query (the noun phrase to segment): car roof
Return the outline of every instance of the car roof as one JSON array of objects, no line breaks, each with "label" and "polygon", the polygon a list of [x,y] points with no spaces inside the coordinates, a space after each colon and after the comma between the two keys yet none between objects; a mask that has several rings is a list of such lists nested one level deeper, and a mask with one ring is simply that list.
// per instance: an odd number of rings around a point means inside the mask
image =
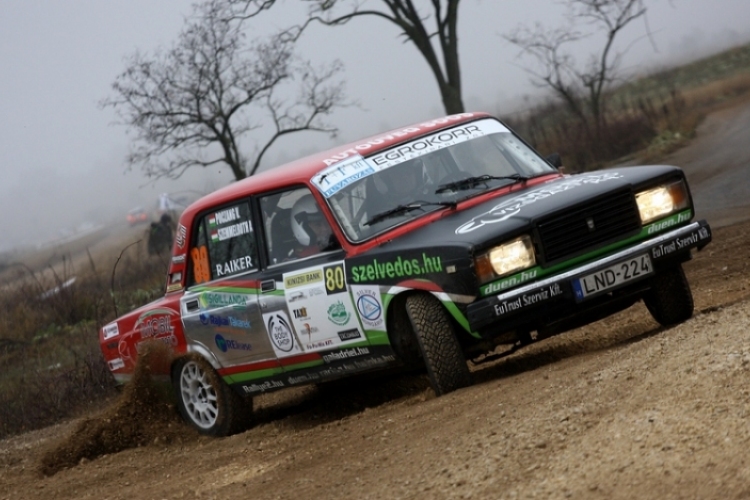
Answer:
[{"label": "car roof", "polygon": [[366,157],[403,142],[444,129],[475,120],[490,117],[489,113],[479,112],[452,115],[409,125],[371,136],[290,162],[254,175],[219,189],[196,201],[187,207],[180,218],[180,223],[188,223],[198,213],[242,197],[294,185],[309,184],[311,176],[328,166],[355,154],[361,154]]}]

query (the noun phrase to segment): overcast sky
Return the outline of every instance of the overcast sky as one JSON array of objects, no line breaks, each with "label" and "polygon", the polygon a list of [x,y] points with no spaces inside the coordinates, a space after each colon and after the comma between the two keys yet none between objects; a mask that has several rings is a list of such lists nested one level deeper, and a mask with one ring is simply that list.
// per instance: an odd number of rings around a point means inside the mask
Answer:
[{"label": "overcast sky", "polygon": [[[116,126],[113,111],[100,109],[96,103],[111,95],[110,86],[124,67],[124,58],[137,50],[149,52],[172,44],[191,9],[190,0],[0,0],[0,210],[4,213],[0,249],[47,240],[84,222],[102,222],[123,217],[127,210],[137,205],[152,206],[160,192],[210,191],[231,181],[227,169],[195,172],[179,182],[163,180],[153,183],[137,170],[126,172],[124,159],[128,149],[127,128]],[[335,141],[310,133],[287,139],[268,154],[265,168],[366,135],[444,114],[433,77],[416,49],[400,40],[397,29],[382,21],[362,19],[340,28],[316,27],[304,35],[300,48],[303,55],[320,64],[338,58],[344,62],[348,96],[361,102],[361,107],[342,110],[329,119],[342,130]],[[459,33],[465,104],[468,110],[485,110],[495,114],[521,108],[526,95],[535,94],[515,49],[501,38],[519,24],[541,23],[551,28],[563,24],[561,5],[551,0],[463,0],[459,14]],[[630,45],[624,67],[635,73],[687,60],[750,40],[750,0],[646,0],[649,7],[648,22],[657,51],[645,37],[644,23],[633,24],[622,34],[620,49]],[[282,26],[299,14],[299,0],[282,0],[276,11],[254,27],[259,34]],[[252,151],[252,137],[247,138],[247,151]],[[589,48],[579,47],[581,58]]]}]

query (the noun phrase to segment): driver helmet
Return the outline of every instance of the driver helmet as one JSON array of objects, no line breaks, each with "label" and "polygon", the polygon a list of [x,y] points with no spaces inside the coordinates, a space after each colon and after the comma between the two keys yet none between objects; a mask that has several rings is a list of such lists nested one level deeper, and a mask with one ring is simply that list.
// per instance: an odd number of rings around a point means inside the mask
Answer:
[{"label": "driver helmet", "polygon": [[[296,239],[301,245],[308,246],[314,243],[322,243],[330,237],[330,229],[324,215],[321,213],[315,200],[311,194],[307,194],[295,202],[292,208],[291,215],[291,223],[294,235]],[[317,222],[325,223],[329,235],[325,236],[317,235],[310,225]]]}]

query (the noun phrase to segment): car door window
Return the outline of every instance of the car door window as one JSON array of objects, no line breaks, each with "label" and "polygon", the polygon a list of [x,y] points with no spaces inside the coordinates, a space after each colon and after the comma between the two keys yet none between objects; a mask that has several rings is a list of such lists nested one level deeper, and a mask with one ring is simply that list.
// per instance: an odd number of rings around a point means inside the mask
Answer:
[{"label": "car door window", "polygon": [[322,252],[340,248],[329,223],[309,189],[304,187],[265,196],[260,199],[261,209],[265,220],[269,260],[271,265],[287,262],[315,255]]},{"label": "car door window", "polygon": [[243,201],[222,208],[204,215],[199,222],[195,245],[190,249],[191,273],[191,284],[198,284],[213,280],[230,277],[258,270],[258,259],[257,234],[253,227],[250,208],[247,202]]}]

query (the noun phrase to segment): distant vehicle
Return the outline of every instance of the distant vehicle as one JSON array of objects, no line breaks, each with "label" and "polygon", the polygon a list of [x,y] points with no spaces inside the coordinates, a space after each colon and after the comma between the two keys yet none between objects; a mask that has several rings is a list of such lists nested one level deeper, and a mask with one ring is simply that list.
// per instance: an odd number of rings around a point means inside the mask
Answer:
[{"label": "distant vehicle", "polygon": [[[324,152],[231,184],[191,204],[180,216],[174,237],[164,297],[114,320],[100,330],[100,347],[116,380],[129,381],[145,342],[163,342],[171,351],[154,373],[171,380],[182,417],[205,435],[237,433],[247,423],[253,396],[274,390],[349,376],[358,372],[401,368],[425,370],[437,396],[471,384],[467,358],[482,362],[609,315],[642,301],[657,322],[669,327],[693,316],[693,297],[681,265],[712,240],[707,221],[697,220],[684,171],[672,166],[633,166],[564,176],[559,157],[542,158],[503,123],[484,113],[464,113],[409,126]],[[506,345],[504,352],[493,355],[499,345]]]},{"label": "distant vehicle", "polygon": [[129,211],[126,217],[126,219],[131,226],[138,225],[136,224],[144,223],[149,221],[149,217],[146,211],[142,207],[138,207]]}]

